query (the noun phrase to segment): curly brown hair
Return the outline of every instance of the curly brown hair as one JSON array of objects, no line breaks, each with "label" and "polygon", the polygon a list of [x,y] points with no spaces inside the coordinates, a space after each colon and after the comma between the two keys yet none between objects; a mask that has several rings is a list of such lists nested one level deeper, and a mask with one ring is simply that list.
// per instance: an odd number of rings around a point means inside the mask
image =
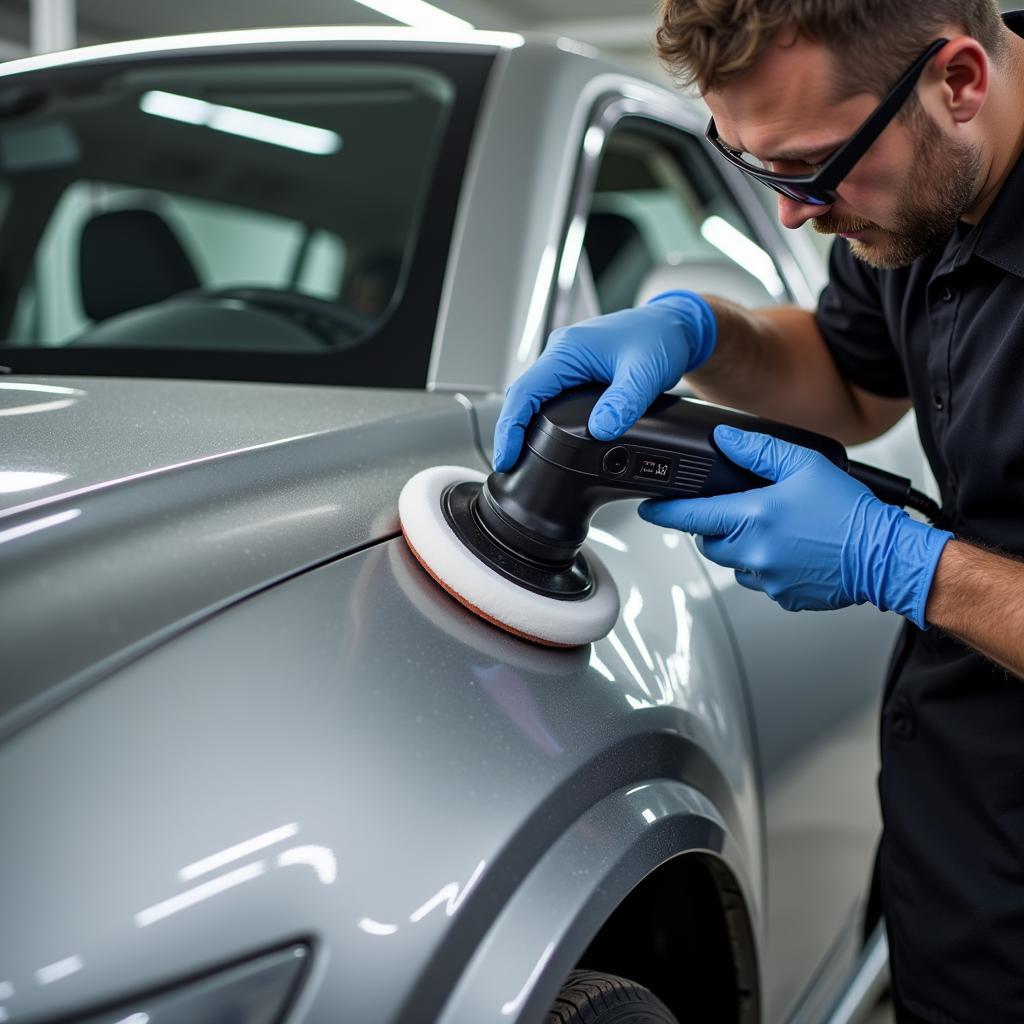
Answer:
[{"label": "curly brown hair", "polygon": [[827,45],[839,58],[840,87],[849,94],[867,91],[881,96],[945,25],[957,25],[983,45],[993,59],[1000,60],[1005,46],[998,0],[661,0],[656,41],[657,55],[683,86],[695,86],[703,93],[714,90],[750,69],[783,29]]}]

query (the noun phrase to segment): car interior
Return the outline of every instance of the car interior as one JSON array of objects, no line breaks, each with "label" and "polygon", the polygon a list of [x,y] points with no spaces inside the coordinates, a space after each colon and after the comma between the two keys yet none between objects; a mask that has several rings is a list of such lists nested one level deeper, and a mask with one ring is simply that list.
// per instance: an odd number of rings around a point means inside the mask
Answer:
[{"label": "car interior", "polygon": [[[95,77],[86,87],[40,98],[34,110],[0,123],[0,165],[9,198],[0,231],[3,277],[16,284],[1,312],[7,344],[30,346],[123,344],[126,333],[112,329],[118,319],[130,314],[137,345],[160,344],[169,328],[192,345],[215,343],[213,334],[229,347],[274,347],[273,330],[253,331],[255,319],[213,315],[216,327],[197,336],[179,334],[184,307],[193,327],[203,322],[199,306],[255,310],[298,329],[277,331],[279,347],[341,347],[358,342],[389,308],[416,230],[452,98],[452,85],[432,69],[392,63],[299,64],[281,60],[135,70]],[[137,315],[140,308],[174,306],[167,323],[140,330],[152,321]],[[305,148],[301,130],[313,131],[316,146],[328,139],[326,151]]]}]

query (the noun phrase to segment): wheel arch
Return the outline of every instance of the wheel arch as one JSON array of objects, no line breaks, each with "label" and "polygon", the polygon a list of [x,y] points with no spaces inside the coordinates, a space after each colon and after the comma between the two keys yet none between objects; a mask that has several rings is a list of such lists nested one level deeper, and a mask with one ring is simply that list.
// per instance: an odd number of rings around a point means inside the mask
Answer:
[{"label": "wheel arch", "polygon": [[[723,1019],[752,1024],[759,1016],[758,931],[744,855],[715,806],[700,792],[676,780],[659,779],[618,790],[589,808],[531,869],[496,916],[462,972],[437,1019],[439,1024],[461,1024],[465,1021],[526,1024],[539,1023],[571,970],[578,966],[624,975],[653,989],[677,1014],[686,994],[686,1006],[692,1006],[692,992],[668,980],[673,970],[681,975],[677,942],[702,952],[692,966],[705,971],[714,958],[719,981],[711,1003],[736,1007]],[[644,927],[644,912],[664,903],[658,928]],[[634,967],[644,965],[639,979]],[[710,943],[704,928],[716,937]]]},{"label": "wheel arch", "polygon": [[575,967],[625,977],[653,991],[680,1020],[690,1019],[753,1024],[759,1020],[759,995],[756,946],[743,895],[729,867],[720,858],[702,850],[678,855],[655,869],[640,882],[611,913],[578,961]]}]

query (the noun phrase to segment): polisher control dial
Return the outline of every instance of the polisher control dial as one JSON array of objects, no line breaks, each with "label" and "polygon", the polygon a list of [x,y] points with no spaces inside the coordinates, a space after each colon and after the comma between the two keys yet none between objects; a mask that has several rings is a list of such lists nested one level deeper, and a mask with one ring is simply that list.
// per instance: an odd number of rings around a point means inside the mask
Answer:
[{"label": "polisher control dial", "polygon": [[629,452],[624,446],[616,446],[609,449],[605,454],[602,463],[603,468],[605,472],[613,476],[619,476],[625,472],[628,467],[629,461]]}]

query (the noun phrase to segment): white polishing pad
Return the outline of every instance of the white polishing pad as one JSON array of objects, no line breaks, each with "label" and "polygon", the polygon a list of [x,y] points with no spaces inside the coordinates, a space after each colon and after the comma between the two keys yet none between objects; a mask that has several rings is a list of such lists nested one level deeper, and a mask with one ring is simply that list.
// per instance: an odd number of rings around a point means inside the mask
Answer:
[{"label": "white polishing pad", "polygon": [[573,601],[554,599],[519,586],[487,566],[460,540],[446,521],[441,505],[441,496],[450,485],[468,481],[483,483],[484,474],[464,467],[444,466],[423,470],[405,484],[399,499],[399,519],[408,544],[419,561],[445,590],[481,617],[518,636],[552,646],[575,647],[607,636],[619,614],[619,595],[610,574],[598,557],[588,550],[585,555],[594,577],[594,588],[587,597]]}]

